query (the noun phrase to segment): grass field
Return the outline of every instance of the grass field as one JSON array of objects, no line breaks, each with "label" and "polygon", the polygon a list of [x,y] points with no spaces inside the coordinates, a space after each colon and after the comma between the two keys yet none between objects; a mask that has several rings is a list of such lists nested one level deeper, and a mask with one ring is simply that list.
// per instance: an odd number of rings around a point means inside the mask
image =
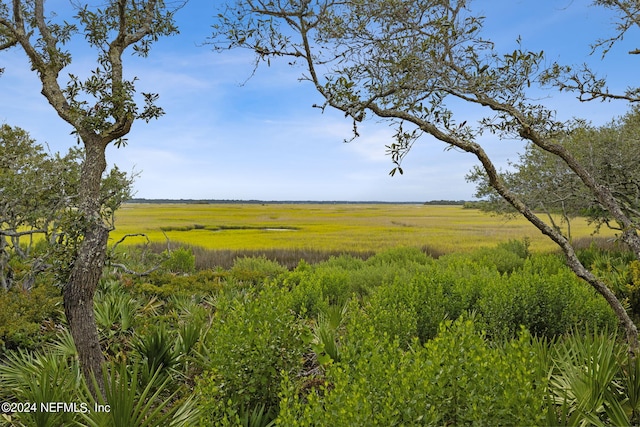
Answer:
[{"label": "grass field", "polygon": [[[527,237],[531,240],[531,250],[538,252],[556,249],[554,244],[525,220],[521,218],[511,220],[458,206],[407,205],[403,204],[126,204],[117,212],[116,229],[111,235],[112,242],[129,233],[145,233],[153,242],[165,242],[165,235],[174,243],[183,243],[210,249],[242,250],[247,249],[309,249],[333,251],[373,251],[400,246],[428,246],[442,252],[466,251],[481,246],[491,246],[499,242]],[[592,230],[583,218],[572,221],[573,237],[589,237]],[[128,244],[141,243],[143,238],[126,239]],[[602,236],[614,236],[611,232],[603,231]]]}]

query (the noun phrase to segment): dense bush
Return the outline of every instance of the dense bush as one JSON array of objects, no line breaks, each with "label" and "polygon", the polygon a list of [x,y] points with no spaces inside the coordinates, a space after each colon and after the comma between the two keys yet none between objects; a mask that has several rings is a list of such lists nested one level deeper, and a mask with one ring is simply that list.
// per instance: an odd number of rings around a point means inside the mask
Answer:
[{"label": "dense bush", "polygon": [[536,255],[527,260],[520,271],[514,272],[510,277],[488,282],[484,286],[477,307],[484,320],[487,332],[495,338],[511,338],[517,333],[520,325],[525,325],[534,335],[552,337],[566,333],[578,325],[583,330],[587,326],[616,328],[617,319],[608,305],[592,288],[578,278],[567,268],[563,265],[558,257],[551,255]]},{"label": "dense bush", "polygon": [[195,257],[191,249],[182,247],[179,248],[166,253],[167,257],[163,264],[168,271],[174,273],[191,273],[195,271]]},{"label": "dense bush", "polygon": [[217,302],[217,309],[204,343],[205,370],[196,389],[201,405],[203,416],[203,425],[237,425],[242,414],[261,406],[272,413],[278,405],[278,393],[283,374],[299,372],[302,364],[303,343],[302,338],[304,329],[290,309],[290,302],[283,291],[274,283],[269,283],[257,294],[244,294],[242,298],[228,294],[221,294]]},{"label": "dense bush", "polygon": [[251,285],[257,285],[262,284],[265,280],[274,278],[286,272],[288,270],[276,262],[268,259],[264,256],[258,257],[247,257],[237,258],[230,270],[230,276],[240,282],[247,283]]},{"label": "dense bush", "polygon": [[51,285],[41,284],[27,292],[14,287],[8,291],[0,291],[0,342],[0,356],[8,349],[33,349],[38,347],[55,336],[57,331],[56,327],[61,321],[62,315],[62,300],[59,289]]},{"label": "dense bush", "polygon": [[140,293],[148,296],[155,295],[160,297],[167,298],[174,296],[181,296],[204,295],[217,292],[221,289],[228,274],[227,272],[208,270],[202,270],[190,275],[177,275],[169,273],[159,272],[153,272],[148,276],[132,280],[129,284],[133,292]]},{"label": "dense bush", "polygon": [[324,378],[315,388],[307,389],[308,379],[304,381],[288,376],[284,378],[277,425],[296,426],[337,426],[358,425],[377,426],[404,425],[538,425],[543,421],[544,388],[540,386],[544,379],[537,356],[526,333],[503,347],[492,346],[475,328],[472,320],[463,320],[444,323],[436,337],[423,346],[415,341],[407,352],[401,348],[399,342],[361,323],[359,317],[353,317],[348,327],[350,337],[342,352],[342,363],[329,365]]},{"label": "dense bush", "polygon": [[530,243],[526,239],[521,241],[515,240],[511,240],[507,242],[498,244],[496,247],[492,248],[487,247],[478,249],[472,252],[469,256],[470,259],[481,265],[495,267],[498,272],[503,273],[511,273],[521,268],[529,255],[528,247]]},{"label": "dense bush", "polygon": [[448,304],[443,284],[434,279],[431,274],[422,273],[407,281],[398,279],[387,285],[378,287],[364,306],[366,318],[379,333],[398,338],[401,348],[407,348],[416,337],[423,343],[435,336],[439,325],[448,314],[447,310]]}]

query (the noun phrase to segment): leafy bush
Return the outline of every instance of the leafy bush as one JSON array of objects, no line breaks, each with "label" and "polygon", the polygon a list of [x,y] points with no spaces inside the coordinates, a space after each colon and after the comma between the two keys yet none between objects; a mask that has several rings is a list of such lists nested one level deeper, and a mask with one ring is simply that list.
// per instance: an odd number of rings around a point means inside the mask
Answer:
[{"label": "leafy bush", "polygon": [[355,256],[347,254],[342,254],[338,256],[331,256],[329,259],[322,263],[322,267],[337,267],[346,270],[352,271],[356,271],[362,269],[366,265],[364,260]]},{"label": "leafy bush", "polygon": [[529,250],[530,242],[529,238],[526,237],[521,240],[511,239],[507,242],[499,243],[497,246],[498,249],[503,249],[515,254],[520,258],[524,259],[528,258],[530,254]]},{"label": "leafy bush", "polygon": [[385,338],[361,318],[353,315],[347,327],[350,338],[343,348],[342,362],[328,365],[324,379],[309,390],[308,382],[288,376],[284,376],[278,425],[295,426],[337,426],[356,425],[379,426],[404,425],[540,425],[543,420],[544,387],[540,387],[544,375],[528,335],[524,333],[516,340],[503,347],[491,346],[476,329],[471,319],[444,323],[436,337],[422,347],[416,340],[407,351],[402,350],[398,340]]},{"label": "leafy bush", "polygon": [[8,349],[36,349],[56,335],[56,324],[60,323],[63,316],[62,312],[60,290],[50,285],[40,284],[29,291],[13,288],[8,291],[0,291],[0,344],[0,356]]},{"label": "leafy bush", "polygon": [[164,298],[168,298],[174,296],[183,296],[204,295],[217,292],[222,289],[227,273],[218,271],[208,270],[204,270],[185,276],[177,276],[173,274],[158,272],[154,272],[147,277],[142,279],[138,279],[140,283],[134,286],[134,292],[139,292],[146,295],[155,295]]},{"label": "leafy bush", "polygon": [[202,355],[206,369],[195,389],[200,401],[203,416],[202,425],[237,425],[243,411],[250,411],[263,404],[267,413],[278,405],[278,393],[283,373],[298,372],[302,363],[303,342],[301,337],[303,329],[290,309],[290,302],[286,291],[268,282],[259,293],[241,298],[236,295],[220,294],[217,303],[217,310],[203,345]]},{"label": "leafy bush", "polygon": [[195,257],[191,249],[181,247],[172,251],[166,255],[168,255],[168,259],[163,264],[168,271],[174,273],[191,273],[195,271]]},{"label": "leafy bush", "polygon": [[597,295],[594,290],[575,276],[561,261],[559,257],[552,255],[535,255],[526,260],[520,271],[513,272],[510,276],[486,283],[482,290],[482,295],[478,303],[478,311],[482,316],[488,334],[496,339],[510,338],[516,335],[522,324],[536,336],[552,337],[566,333],[576,326],[580,326],[583,330],[586,325],[615,328],[617,321],[614,314],[604,299]]},{"label": "leafy bush", "polygon": [[336,266],[326,267],[322,265],[316,268],[297,270],[287,275],[283,282],[284,286],[290,289],[290,297],[291,309],[298,314],[316,318],[319,312],[331,305],[344,305],[351,295],[349,284],[349,271]]},{"label": "leafy bush", "polygon": [[484,266],[493,266],[499,272],[503,274],[505,273],[509,274],[521,268],[524,263],[524,259],[517,253],[505,247],[498,247],[494,248],[483,248],[473,251],[469,256],[477,263]]},{"label": "leafy bush", "polygon": [[363,310],[367,313],[366,320],[379,332],[398,339],[401,347],[406,349],[416,337],[423,343],[435,336],[439,324],[447,315],[447,300],[445,296],[443,285],[428,274],[418,274],[410,280],[398,279],[387,285],[378,287],[369,299]]},{"label": "leafy bush", "polygon": [[[359,298],[364,298],[380,286],[403,280],[410,281],[416,271],[427,270],[426,266],[410,261],[404,262],[400,260],[398,265],[388,263],[384,252],[377,256],[377,261],[372,259],[365,261],[349,256],[336,257],[315,266],[303,265],[286,276],[283,280],[283,284],[291,289],[293,304],[292,308],[298,313],[302,313],[315,318],[319,311],[323,310],[332,305],[342,306],[354,295]],[[420,252],[413,250],[391,251],[391,258],[400,257],[399,252],[409,254],[410,258],[415,256],[418,252],[420,260],[429,260]]]},{"label": "leafy bush", "polygon": [[230,276],[241,282],[257,285],[262,284],[265,280],[274,278],[286,272],[288,270],[276,262],[268,259],[264,256],[258,257],[245,257],[236,259],[230,271]]},{"label": "leafy bush", "polygon": [[433,263],[433,259],[427,255],[421,250],[415,247],[400,247],[383,251],[371,257],[366,261],[367,265],[383,265],[392,266],[396,268],[403,267],[407,267],[413,265],[428,265]]}]

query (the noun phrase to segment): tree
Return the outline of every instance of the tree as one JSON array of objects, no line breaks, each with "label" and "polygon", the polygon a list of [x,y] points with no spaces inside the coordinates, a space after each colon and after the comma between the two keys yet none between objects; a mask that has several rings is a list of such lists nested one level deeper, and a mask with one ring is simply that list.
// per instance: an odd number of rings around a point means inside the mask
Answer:
[{"label": "tree", "polygon": [[[139,56],[147,57],[152,43],[160,37],[177,33],[172,17],[177,7],[170,10],[162,0],[110,0],[97,7],[84,6],[71,2],[76,11],[73,20],[67,21],[45,12],[44,0],[2,0],[0,4],[0,48],[5,49],[15,46],[24,51],[42,84],[41,92],[62,120],[70,124],[83,149],[83,158],[78,186],[78,214],[74,224],[80,229],[80,239],[63,291],[65,314],[78,350],[79,359],[85,376],[91,385],[90,375],[95,372],[99,387],[103,388],[101,370],[103,360],[93,312],[93,298],[104,265],[109,229],[101,214],[102,177],[106,167],[105,149],[110,144],[123,145],[134,121],[141,119],[148,121],[161,115],[163,111],[155,105],[157,94],[142,93],[141,100],[136,97],[135,80],[127,80],[124,76],[123,53],[130,48]],[[73,38],[82,34],[88,47],[97,53],[96,68],[88,71],[88,77],[60,73],[72,62],[72,54],[65,48]]]},{"label": "tree", "polygon": [[[62,280],[68,276],[69,258],[74,256],[80,237],[78,231],[73,226],[78,206],[78,184],[80,180],[80,166],[83,156],[82,150],[73,147],[64,155],[47,153],[42,145],[35,143],[24,130],[2,124],[0,132],[0,285],[4,290],[11,287],[16,278],[9,263],[10,257],[17,257],[25,266],[30,265],[28,272],[22,279],[22,287],[30,290],[36,275],[47,270],[51,271]],[[132,179],[115,166],[103,180],[101,197],[102,217],[113,228],[113,214],[120,204],[131,197]]]},{"label": "tree", "polygon": [[[638,142],[640,135],[640,110],[633,108],[630,112],[606,125],[597,128],[586,124],[559,138],[556,142],[566,148],[597,180],[610,188],[625,213],[636,222],[640,219],[640,146]],[[596,231],[602,226],[622,231],[580,180],[563,161],[556,156],[540,149],[534,145],[528,145],[524,152],[508,171],[502,172],[501,177],[514,192],[531,207],[546,213],[551,224],[556,228],[562,226],[554,221],[552,213],[560,214],[563,222],[567,227],[567,237],[571,238],[570,219],[577,216],[585,216],[596,226]],[[476,197],[484,199],[483,208],[489,211],[510,214],[515,211],[490,185],[481,169],[477,167],[466,178],[477,183]]]},{"label": "tree", "polygon": [[[621,236],[640,260],[640,243],[637,220],[626,213],[620,200],[607,183],[600,182],[559,140],[581,124],[556,120],[554,112],[533,98],[532,87],[554,85],[562,90],[576,90],[582,98],[639,100],[640,89],[630,89],[623,95],[609,94],[602,80],[586,68],[577,72],[558,64],[545,68],[544,53],[527,51],[519,48],[503,54],[482,34],[483,18],[472,13],[467,0],[428,0],[416,2],[390,0],[237,0],[218,15],[211,39],[215,49],[246,48],[256,53],[256,63],[285,55],[305,68],[303,79],[310,81],[325,101],[319,108],[334,107],[354,121],[354,136],[357,136],[357,124],[371,114],[391,122],[396,128],[395,141],[387,147],[394,165],[391,174],[402,171],[402,160],[419,138],[427,134],[448,146],[476,155],[490,186],[516,210],[561,248],[571,269],[595,288],[608,302],[625,328],[631,352],[638,352],[637,328],[613,292],[579,261],[569,239],[561,231],[545,222],[500,174],[478,138],[484,133],[523,141],[553,156],[568,167],[622,231]],[[637,1],[600,0],[596,4],[608,7],[620,14],[619,37],[639,20]],[[461,104],[473,106],[483,117],[476,122],[464,117],[455,107]],[[601,42],[606,48],[615,38]]]}]

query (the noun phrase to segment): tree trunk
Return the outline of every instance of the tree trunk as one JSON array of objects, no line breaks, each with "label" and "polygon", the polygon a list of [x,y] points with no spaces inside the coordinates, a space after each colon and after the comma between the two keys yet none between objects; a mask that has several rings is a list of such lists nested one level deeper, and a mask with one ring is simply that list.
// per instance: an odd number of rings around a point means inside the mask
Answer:
[{"label": "tree trunk", "polygon": [[104,384],[101,369],[104,359],[100,344],[94,312],[94,295],[103,271],[109,231],[100,216],[100,190],[102,175],[106,168],[105,147],[97,138],[93,141],[85,137],[85,158],[82,168],[80,184],[80,208],[84,220],[83,238],[75,258],[74,264],[63,292],[63,299],[66,317],[77,349],[81,368],[92,393],[96,398],[98,391],[94,389],[92,376],[97,382],[99,391],[104,395]]},{"label": "tree trunk", "polygon": [[8,259],[9,257],[5,249],[7,245],[6,240],[4,235],[0,235],[0,287],[5,290],[8,290],[11,286],[10,268],[8,264]]},{"label": "tree trunk", "polygon": [[96,391],[93,386],[92,373],[97,381],[98,387],[104,396],[104,385],[102,377],[101,368],[104,359],[99,340],[97,327],[94,314],[94,295],[103,270],[108,234],[108,229],[101,224],[93,224],[87,229],[68,282],[64,289],[63,295],[64,307],[67,320],[78,354],[80,364],[85,378],[93,395],[97,398]]}]

